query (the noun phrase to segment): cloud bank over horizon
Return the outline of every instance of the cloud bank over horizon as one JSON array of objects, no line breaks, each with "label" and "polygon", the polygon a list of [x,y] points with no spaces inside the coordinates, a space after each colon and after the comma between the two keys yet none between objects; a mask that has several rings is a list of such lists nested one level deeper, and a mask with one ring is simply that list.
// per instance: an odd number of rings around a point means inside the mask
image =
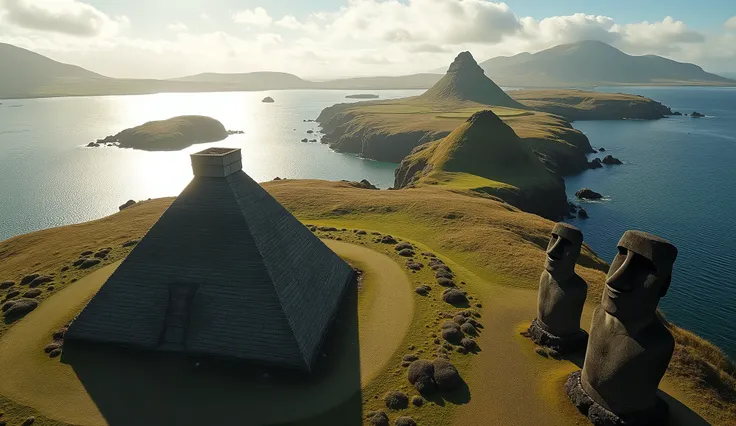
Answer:
[{"label": "cloud bank over horizon", "polygon": [[556,45],[586,40],[597,40],[611,44],[630,54],[658,54],[677,60],[696,63],[711,71],[736,71],[736,16],[729,18],[719,27],[697,32],[684,21],[664,14],[660,21],[617,22],[612,17],[580,13],[540,18],[519,16],[505,3],[482,0],[348,0],[343,6],[329,10],[315,10],[305,15],[272,13],[267,5],[239,10],[202,10],[187,18],[173,13],[158,25],[160,32],[144,28],[125,14],[107,13],[87,0],[0,0],[0,41],[24,47],[61,61],[76,64],[113,77],[166,78],[202,72],[245,72],[267,70],[291,72],[307,78],[323,78],[369,75],[397,75],[428,71],[448,64],[459,51],[470,50],[479,62],[495,56],[539,51]]}]

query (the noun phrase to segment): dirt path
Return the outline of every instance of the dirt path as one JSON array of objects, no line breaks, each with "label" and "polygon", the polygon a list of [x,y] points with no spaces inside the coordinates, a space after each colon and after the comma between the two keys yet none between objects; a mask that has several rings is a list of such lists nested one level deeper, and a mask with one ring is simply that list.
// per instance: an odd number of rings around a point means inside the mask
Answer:
[{"label": "dirt path", "polygon": [[[357,323],[353,335],[341,335],[339,341],[351,346],[328,353],[328,372],[318,381],[301,380],[300,384],[284,386],[275,377],[269,380],[256,380],[216,369],[192,373],[190,364],[146,359],[119,353],[108,353],[96,367],[92,361],[88,372],[48,358],[42,348],[50,342],[51,333],[70,320],[97,291],[118,264],[113,264],[91,274],[53,296],[8,331],[0,341],[0,394],[20,404],[35,408],[47,417],[74,424],[136,424],[145,416],[147,422],[157,424],[231,424],[283,422],[313,416],[343,402],[381,371],[402,342],[411,324],[414,305],[410,282],[402,268],[387,256],[363,247],[335,241],[324,241],[339,255],[364,270],[363,288],[357,297]],[[339,327],[350,329],[349,320],[343,320]],[[273,401],[278,401],[279,409],[273,410]],[[333,353],[348,354],[329,358]]]}]

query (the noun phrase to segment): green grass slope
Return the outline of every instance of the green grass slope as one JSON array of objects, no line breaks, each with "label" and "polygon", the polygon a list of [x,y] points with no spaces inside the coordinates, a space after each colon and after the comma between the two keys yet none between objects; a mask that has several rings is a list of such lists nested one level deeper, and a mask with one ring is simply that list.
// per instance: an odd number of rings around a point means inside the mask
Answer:
[{"label": "green grass slope", "polygon": [[179,150],[197,143],[218,141],[227,138],[228,133],[222,123],[215,119],[204,116],[191,115],[175,117],[165,120],[151,121],[138,126],[121,131],[115,137],[122,148],[133,148],[154,151]]},{"label": "green grass slope", "polygon": [[490,109],[475,113],[443,139],[419,147],[402,161],[395,173],[396,177],[395,188],[402,188],[411,185],[434,184],[446,185],[455,188],[479,191],[496,196],[523,210],[551,218],[560,217],[566,212],[567,206],[564,182],[547,169],[533,152],[517,135],[510,126],[505,123]]},{"label": "green grass slope", "polygon": [[444,77],[418,98],[418,101],[426,103],[448,102],[469,101],[491,106],[500,106],[514,108],[525,109],[526,107],[513,99],[490,79],[485,76],[483,69],[479,66],[470,53],[466,51],[459,54],[452,63]]}]

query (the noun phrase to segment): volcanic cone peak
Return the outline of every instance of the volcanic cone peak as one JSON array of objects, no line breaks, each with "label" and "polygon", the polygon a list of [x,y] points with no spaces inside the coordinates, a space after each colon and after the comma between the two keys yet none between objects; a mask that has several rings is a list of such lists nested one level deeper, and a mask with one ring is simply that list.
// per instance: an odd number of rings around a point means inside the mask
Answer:
[{"label": "volcanic cone peak", "polygon": [[458,54],[448,69],[448,73],[467,72],[478,72],[484,74],[483,70],[477,63],[469,51],[465,51]]}]

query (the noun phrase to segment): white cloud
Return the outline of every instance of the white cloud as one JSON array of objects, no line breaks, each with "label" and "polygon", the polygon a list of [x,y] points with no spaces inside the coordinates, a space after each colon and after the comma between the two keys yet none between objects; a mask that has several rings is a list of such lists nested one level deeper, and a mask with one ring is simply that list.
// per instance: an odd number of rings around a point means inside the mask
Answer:
[{"label": "white cloud", "polygon": [[666,53],[679,50],[682,46],[677,44],[701,43],[705,41],[706,37],[702,34],[688,29],[684,22],[675,20],[670,16],[663,18],[663,21],[651,23],[645,21],[640,23],[626,25],[622,27],[623,38],[624,38],[622,47],[633,53]]},{"label": "white cloud", "polygon": [[244,24],[262,27],[268,27],[273,21],[273,20],[265,9],[261,7],[257,7],[252,10],[245,10],[236,12],[232,17],[233,21],[240,24]]},{"label": "white cloud", "polygon": [[520,36],[527,40],[533,46],[544,48],[559,44],[571,43],[583,40],[595,40],[612,43],[619,39],[618,27],[611,17],[590,15],[578,13],[573,15],[548,17],[538,21],[531,17],[521,18],[522,28]]},{"label": "white cloud", "polygon": [[4,10],[3,20],[9,24],[27,30],[46,32],[52,32],[79,37],[91,37],[103,35],[113,35],[118,33],[121,28],[129,25],[128,17],[122,16],[112,18],[89,4],[74,0],[0,0],[0,9]]},{"label": "white cloud", "polygon": [[210,20],[210,16],[206,13],[205,14],[204,12],[200,14],[200,19],[205,20]]},{"label": "white cloud", "polygon": [[303,28],[304,24],[300,22],[292,15],[285,15],[279,20],[275,22],[275,25],[285,28],[290,29],[298,29]]},{"label": "white cloud", "polygon": [[169,24],[167,27],[168,30],[176,32],[182,32],[187,30],[188,28],[186,25],[180,22],[174,22],[176,23]]},{"label": "white cloud", "polygon": [[736,16],[734,16],[730,18],[724,23],[724,27],[731,30],[736,30]]}]

